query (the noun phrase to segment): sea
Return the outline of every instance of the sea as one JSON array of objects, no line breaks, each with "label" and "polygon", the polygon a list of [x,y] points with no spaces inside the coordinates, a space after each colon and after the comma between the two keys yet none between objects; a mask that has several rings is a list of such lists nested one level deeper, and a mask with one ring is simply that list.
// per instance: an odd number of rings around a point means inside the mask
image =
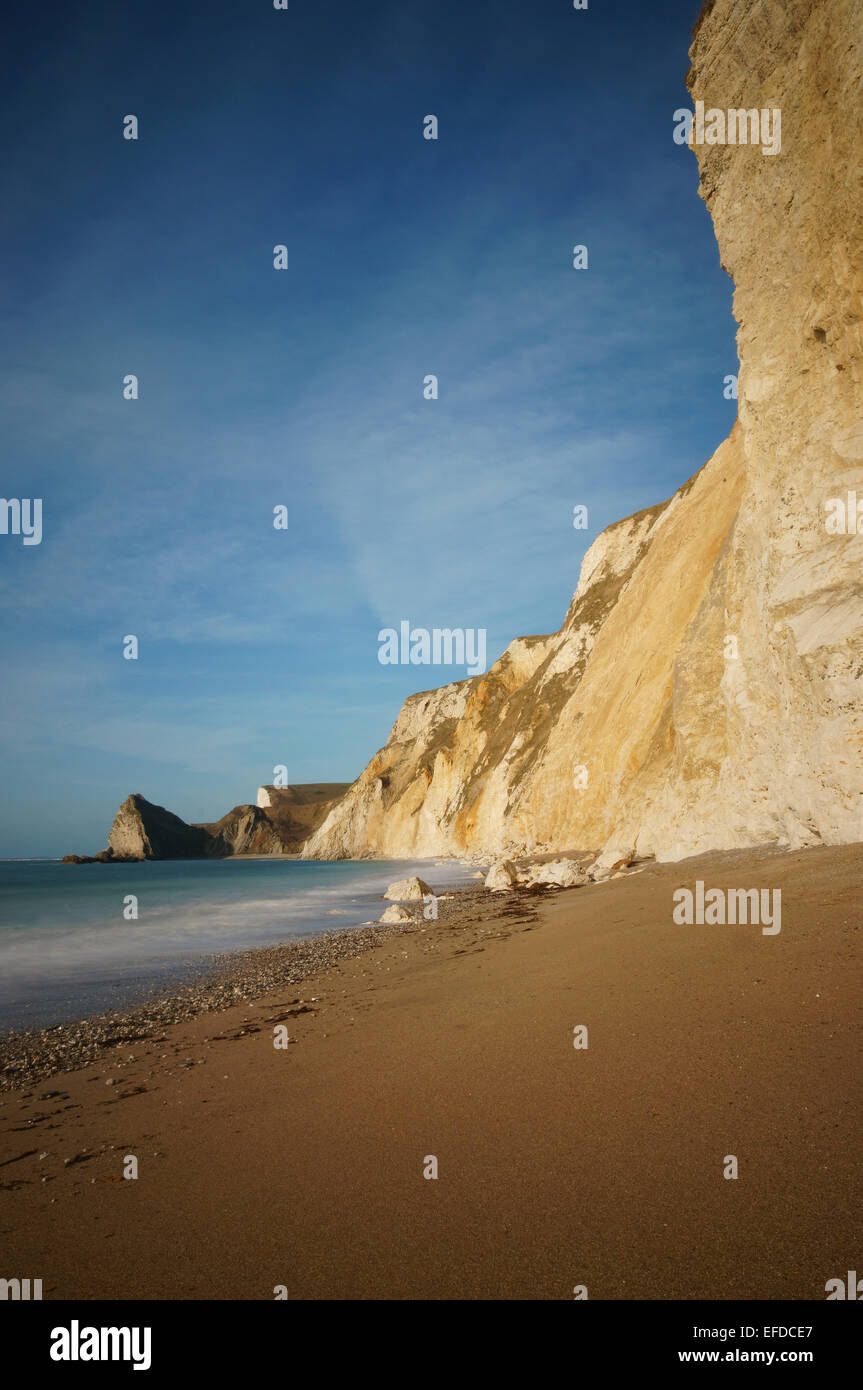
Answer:
[{"label": "sea", "polygon": [[127,1008],[157,989],[181,983],[202,970],[215,954],[280,943],[378,920],[387,904],[380,897],[390,882],[418,873],[436,893],[468,881],[474,871],[456,862],[404,861],[307,861],[263,859],[179,860],[116,864],[68,865],[55,860],[0,860],[0,1031],[69,1022],[115,1008]]}]

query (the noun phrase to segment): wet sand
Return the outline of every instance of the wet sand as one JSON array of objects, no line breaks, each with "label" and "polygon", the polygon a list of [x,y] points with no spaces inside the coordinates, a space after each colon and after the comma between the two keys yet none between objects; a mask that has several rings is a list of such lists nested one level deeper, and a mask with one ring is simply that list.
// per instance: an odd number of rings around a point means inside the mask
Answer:
[{"label": "wet sand", "polygon": [[[860,1265],[860,891],[863,845],[781,854],[749,851],[655,866],[605,884],[547,893],[470,894],[455,916],[390,939],[253,1001],[168,1024],[157,1037],[118,1045],[85,1068],[0,1096],[0,1223],[5,1277],[42,1278],[44,1298],[271,1299],[280,1284],[292,1299],[571,1299],[575,1285],[587,1285],[589,1299],[825,1299],[824,1282]],[[782,931],[765,937],[758,926],[676,926],[671,892],[699,878],[710,886],[782,889]],[[138,1158],[138,1179],[122,1179],[124,1155]],[[588,1050],[573,1048],[573,1028],[588,1026]],[[738,1180],[722,1177],[727,1155],[738,1157]],[[287,1050],[272,1046],[278,1024],[288,1028]],[[430,1155],[439,1162],[437,1180],[422,1176]]]}]

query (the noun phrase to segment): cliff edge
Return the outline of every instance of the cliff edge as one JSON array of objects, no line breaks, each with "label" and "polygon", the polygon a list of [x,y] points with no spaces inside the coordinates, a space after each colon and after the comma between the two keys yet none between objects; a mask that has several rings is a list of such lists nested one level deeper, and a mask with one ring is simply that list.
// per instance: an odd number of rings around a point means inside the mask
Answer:
[{"label": "cliff edge", "polygon": [[[759,844],[798,846],[863,840],[863,637],[863,334],[861,73],[863,69],[863,9],[857,0],[709,0],[695,28],[687,86],[707,110],[781,110],[781,150],[766,156],[758,145],[697,144],[701,194],[712,216],[723,266],[732,278],[740,364],[738,421],[709,462],[668,501],[611,526],[589,547],[569,612],[558,634],[516,639],[488,673],[407,699],[387,742],[306,843],[306,857],[404,857],[472,852],[487,854],[624,845],[668,860],[708,850]],[[840,501],[848,521],[840,531],[835,523]],[[849,494],[860,496],[860,531]]]}]

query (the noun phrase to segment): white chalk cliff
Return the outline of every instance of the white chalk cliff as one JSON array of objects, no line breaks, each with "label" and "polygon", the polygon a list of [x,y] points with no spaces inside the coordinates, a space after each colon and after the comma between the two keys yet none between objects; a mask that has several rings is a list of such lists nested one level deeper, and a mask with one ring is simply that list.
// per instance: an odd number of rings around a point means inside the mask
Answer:
[{"label": "white chalk cliff", "polygon": [[669,500],[606,529],[588,550],[565,622],[557,634],[516,639],[488,673],[407,699],[386,743],[304,846],[307,857],[398,857],[632,846],[667,860],[710,849],[770,843],[790,846],[863,840],[863,533],[828,531],[829,502],[856,491],[863,514],[863,8],[859,0],[710,0],[693,36],[689,89],[708,108],[782,108],[782,152],[765,157],[758,146],[700,145],[700,190],[714,221],[722,262],[734,282],[740,364],[738,421],[712,459]]}]

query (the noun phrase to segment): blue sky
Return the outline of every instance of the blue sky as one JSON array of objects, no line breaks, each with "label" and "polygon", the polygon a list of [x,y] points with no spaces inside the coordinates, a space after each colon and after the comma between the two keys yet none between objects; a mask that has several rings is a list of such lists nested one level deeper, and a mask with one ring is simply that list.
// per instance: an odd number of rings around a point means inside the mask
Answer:
[{"label": "blue sky", "polygon": [[[689,104],[684,82],[697,1],[596,0],[577,13],[562,0],[491,3],[292,0],[286,13],[259,3],[71,4],[14,15],[2,64],[4,194],[0,222],[5,275],[0,403],[5,441],[2,495],[43,498],[42,545],[0,535],[0,732],[4,777],[0,856],[99,850],[120,800],[136,790],[191,820],[216,818],[287,764],[292,781],[351,780],[385,739],[405,695],[464,675],[458,668],[381,666],[377,632],[397,625],[486,628],[490,664],[516,635],[556,630],[572,596],[584,550],[606,524],[667,496],[708,458],[734,422],[722,379],[736,368],[730,282],[721,269],[692,154],[672,141],[672,111]],[[573,244],[588,245],[589,270],[572,269]],[[289,246],[289,270],[273,270],[273,245]],[[289,531],[273,530],[273,506],[289,506]],[[589,506],[589,531],[571,527],[576,503]],[[122,139],[123,116],[139,117],[139,140]],[[125,374],[139,376],[140,399],[123,400]],[[139,661],[123,660],[122,639],[138,635]],[[422,398],[426,373],[439,376],[439,400]],[[423,139],[423,117],[438,115],[439,140]]]}]

